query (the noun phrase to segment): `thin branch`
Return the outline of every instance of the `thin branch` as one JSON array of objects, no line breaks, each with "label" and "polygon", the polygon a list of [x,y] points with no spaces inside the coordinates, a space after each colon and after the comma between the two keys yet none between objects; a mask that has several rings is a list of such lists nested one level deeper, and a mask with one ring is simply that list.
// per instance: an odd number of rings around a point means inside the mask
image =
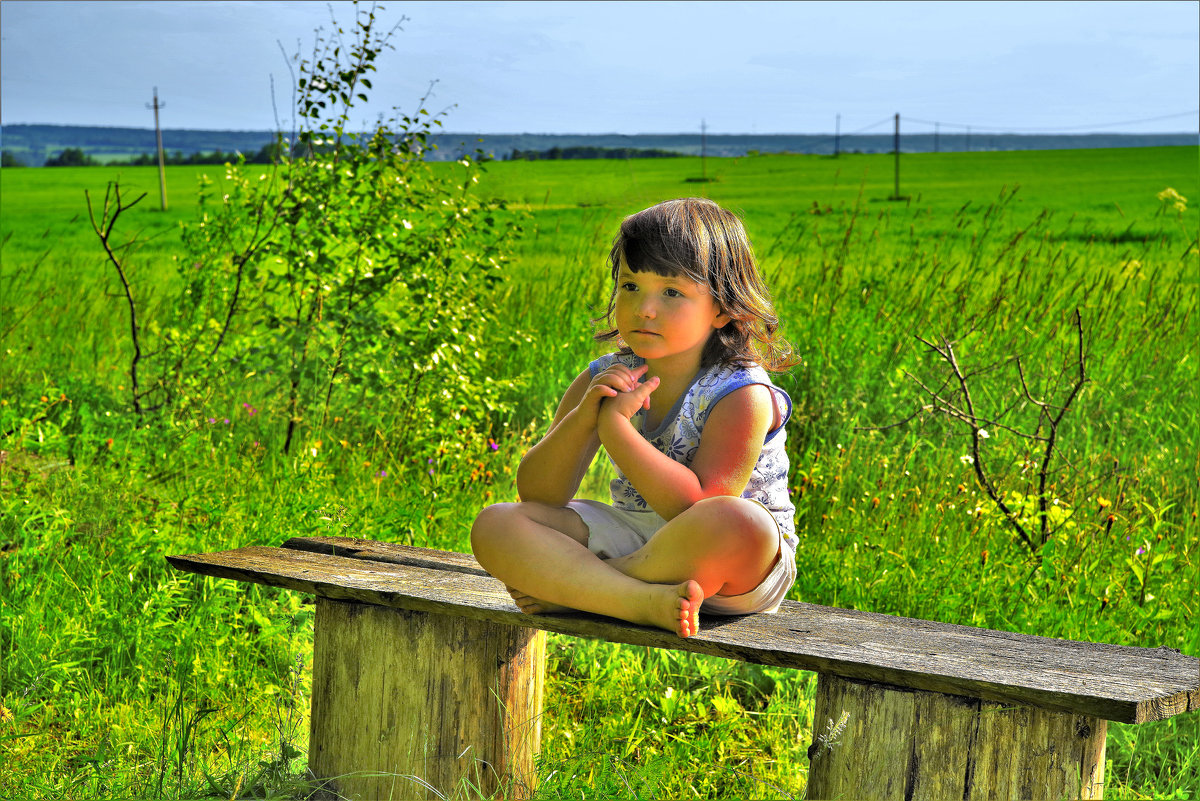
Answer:
[{"label": "thin branch", "polygon": [[[134,351],[130,366],[131,397],[135,412],[140,420],[143,412],[140,402],[141,394],[139,390],[138,364],[142,357],[136,305],[125,268],[114,252],[110,242],[113,229],[120,215],[147,196],[143,193],[130,203],[123,204],[118,182],[110,182],[106,190],[104,205],[99,224],[97,222],[89,192],[85,189],[85,197],[92,226],[99,239],[104,250],[116,270],[123,289],[129,313],[131,341]],[[114,193],[116,204],[110,215],[110,202]],[[134,243],[130,241],[122,247],[127,248]]]}]

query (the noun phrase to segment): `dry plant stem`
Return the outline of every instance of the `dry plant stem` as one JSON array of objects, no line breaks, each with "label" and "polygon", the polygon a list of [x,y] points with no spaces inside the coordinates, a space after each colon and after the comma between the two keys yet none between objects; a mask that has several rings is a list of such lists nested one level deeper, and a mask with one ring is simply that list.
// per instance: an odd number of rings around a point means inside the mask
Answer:
[{"label": "dry plant stem", "polygon": [[[140,331],[137,319],[137,311],[129,280],[123,265],[114,252],[110,240],[115,224],[122,213],[135,205],[145,197],[145,192],[128,204],[123,203],[118,182],[108,184],[100,220],[96,220],[89,192],[85,189],[85,197],[92,226],[97,235],[108,258],[114,266],[122,285],[129,312],[131,339],[134,351],[130,367],[131,398],[135,414],[141,419],[143,412],[140,401],[138,370],[138,364],[142,357],[140,342]],[[111,204],[114,194],[116,206],[112,208]]]},{"label": "dry plant stem", "polygon": [[[1043,413],[1047,415],[1050,429],[1041,466],[1038,473],[1039,483],[1039,493],[1038,498],[1041,541],[1043,545],[1050,537],[1047,503],[1047,479],[1055,449],[1059,425],[1073,402],[1087,381],[1085,369],[1084,334],[1080,311],[1075,309],[1075,321],[1077,336],[1077,378],[1062,406],[1058,407],[1057,414],[1051,418],[1048,411],[1052,407],[1047,404],[1040,404]],[[1022,375],[1022,386],[1028,396],[1028,391]]]},{"label": "dry plant stem", "polygon": [[[972,465],[977,481],[1000,510],[1024,542],[1031,550],[1035,547],[1030,536],[1015,513],[1011,510],[997,491],[986,473],[980,451],[980,427],[966,377],[964,376],[953,349],[953,343],[944,337],[940,337],[942,346],[936,346],[920,337],[916,338],[931,348],[949,364],[958,382],[966,408],[965,413],[955,409],[957,418],[970,424]],[[953,408],[938,396],[934,396],[947,408]]]},{"label": "dry plant stem", "polygon": [[[1020,359],[1014,358],[1024,400],[1038,408],[1038,418],[1032,434],[998,422],[1016,407],[1016,402],[1005,409],[994,419],[980,416],[970,392],[970,380],[1000,364],[965,373],[954,350],[954,342],[941,335],[937,344],[918,336],[917,340],[929,348],[950,367],[950,375],[935,390],[910,373],[904,374],[917,385],[931,403],[922,405],[911,415],[901,421],[880,427],[860,427],[855,430],[881,431],[905,425],[924,412],[940,413],[965,424],[970,429],[970,457],[976,481],[1030,550],[1035,551],[1051,537],[1048,487],[1055,455],[1063,456],[1057,447],[1060,424],[1087,382],[1084,328],[1081,313],[1076,308],[1074,318],[1076,334],[1076,358],[1070,368],[1077,374],[1064,401],[1057,405],[1035,398],[1029,388]],[[1038,528],[1035,534],[1029,531],[1018,515],[1005,502],[990,476],[981,451],[981,431],[986,428],[1003,430],[1023,439],[1040,444],[1042,452],[1037,473],[1038,497]],[[955,393],[946,393],[952,383],[958,384]]]}]

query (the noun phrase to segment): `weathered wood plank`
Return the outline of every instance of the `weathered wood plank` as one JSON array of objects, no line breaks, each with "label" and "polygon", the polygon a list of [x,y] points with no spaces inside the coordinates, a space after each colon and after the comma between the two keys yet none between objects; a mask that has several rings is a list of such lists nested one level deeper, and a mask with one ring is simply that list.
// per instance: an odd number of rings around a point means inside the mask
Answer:
[{"label": "weathered wood plank", "polygon": [[296,537],[285,541],[281,547],[296,550],[395,564],[399,564],[483,576],[489,576],[472,555],[347,537]]},{"label": "weathered wood plank", "polygon": [[485,576],[316,554],[290,549],[252,547],[211,554],[167,557],[176,568],[197,573],[285,587],[331,598],[459,616],[618,642],[708,654],[755,663],[808,670],[896,686],[1026,705],[1132,723],[1160,719],[1200,708],[1200,660],[1165,648],[1148,649],[1061,640],[790,602],[774,615],[703,619],[700,634],[684,640],[665,632],[583,613],[528,616],[517,609],[499,581]]}]

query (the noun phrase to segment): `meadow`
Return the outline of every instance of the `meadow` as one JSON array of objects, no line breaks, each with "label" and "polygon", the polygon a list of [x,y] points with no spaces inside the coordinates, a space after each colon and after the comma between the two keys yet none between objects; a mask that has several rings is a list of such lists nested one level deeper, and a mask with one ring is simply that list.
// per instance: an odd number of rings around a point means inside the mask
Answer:
[{"label": "meadow", "polygon": [[[1200,652],[1200,380],[1200,178],[1195,147],[1147,149],[903,155],[900,199],[893,198],[893,160],[883,155],[708,158],[704,183],[699,159],[488,163],[477,191],[502,198],[523,232],[501,279],[488,290],[495,321],[483,347],[505,401],[454,436],[409,453],[383,422],[368,428],[337,411],[301,429],[299,446],[282,454],[283,392],[260,376],[211,391],[189,417],[163,429],[138,420],[128,407],[129,325],[117,280],[88,222],[84,189],[96,200],[118,176],[125,191],[149,194],[121,223],[141,244],[129,254],[149,316],[177,290],[181,224],[196,219],[199,175],[223,185],[221,168],[169,168],[169,211],[159,211],[154,168],[4,169],[0,189],[0,793],[9,798],[303,797],[313,607],[300,595],[174,573],[163,555],[281,542],[291,536],[341,534],[465,551],[475,509],[514,496],[514,467],[548,422],[562,390],[599,350],[590,337],[610,286],[604,260],[621,217],[659,200],[698,193],[742,214],[801,364],[778,379],[796,403],[787,438],[799,536],[796,600],[1055,637]],[[540,777],[542,797],[803,797],[816,676],[722,660],[551,636]],[[1200,783],[1200,715],[1138,726],[1110,724],[1106,774],[1108,798],[1194,798]],[[951,342],[990,435],[984,440],[938,410],[956,399],[952,371],[919,340]],[[1081,367],[1087,380],[1062,417],[1051,462],[1026,434],[1047,431],[1037,401],[1061,408]],[[980,484],[976,458],[1020,523],[1036,537],[1026,545]],[[598,462],[583,490],[603,498],[606,467]],[[1038,506],[1040,471],[1046,474],[1046,510]]]}]

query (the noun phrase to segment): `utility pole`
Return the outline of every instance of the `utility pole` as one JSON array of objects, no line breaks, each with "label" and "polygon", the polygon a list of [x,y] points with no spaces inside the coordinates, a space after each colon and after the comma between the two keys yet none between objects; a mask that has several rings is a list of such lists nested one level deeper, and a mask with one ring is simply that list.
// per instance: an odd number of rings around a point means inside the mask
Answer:
[{"label": "utility pole", "polygon": [[893,200],[900,200],[900,116],[897,112],[894,117],[894,147],[895,169],[894,191]]},{"label": "utility pole", "polygon": [[702,150],[701,156],[702,160],[702,182],[707,182],[706,163],[706,121],[702,118],[701,128]]},{"label": "utility pole", "polygon": [[167,207],[165,177],[164,157],[160,124],[159,121],[159,109],[165,107],[165,103],[160,105],[157,95],[157,87],[154,86],[153,105],[148,105],[147,108],[153,108],[154,112],[157,144],[157,149],[160,184],[160,194],[161,210],[166,211]]},{"label": "utility pole", "polygon": [[834,157],[837,158],[840,154],[840,113],[836,115],[835,128],[835,144]]},{"label": "utility pole", "polygon": [[935,122],[934,143],[934,152],[936,153],[940,152],[939,145],[939,131],[940,123]]}]

